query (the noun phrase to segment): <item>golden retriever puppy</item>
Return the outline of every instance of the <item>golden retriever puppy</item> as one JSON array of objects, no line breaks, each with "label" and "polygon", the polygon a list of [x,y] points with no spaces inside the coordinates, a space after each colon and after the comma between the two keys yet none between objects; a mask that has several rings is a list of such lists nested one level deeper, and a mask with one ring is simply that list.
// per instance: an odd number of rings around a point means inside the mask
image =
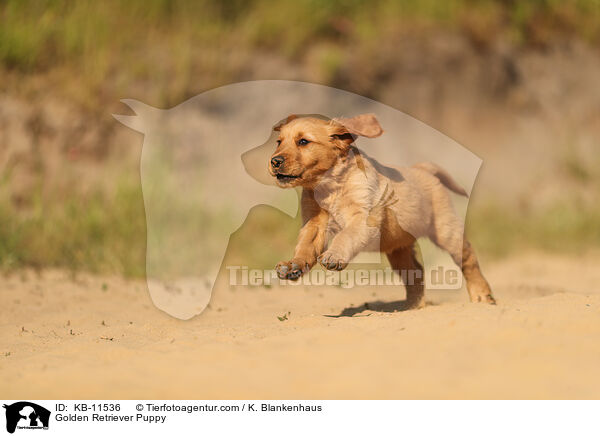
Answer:
[{"label": "golden retriever puppy", "polygon": [[328,120],[290,115],[286,121],[275,127],[279,134],[276,149],[269,162],[269,171],[281,188],[303,187],[301,202],[303,224],[292,259],[278,263],[275,270],[281,279],[296,280],[317,262],[329,270],[342,270],[362,250],[376,250],[386,253],[393,269],[418,271],[414,283],[407,283],[407,307],[415,308],[424,306],[423,269],[415,257],[414,246],[417,237],[428,237],[438,246],[448,251],[456,263],[462,268],[471,301],[495,303],[488,283],[482,274],[475,254],[469,242],[463,236],[464,224],[454,211],[448,190],[467,197],[466,192],[443,169],[432,163],[423,163],[404,168],[386,167],[357,149],[353,144],[357,136],[372,138],[380,135],[384,132],[374,115],[364,114],[352,118]]}]

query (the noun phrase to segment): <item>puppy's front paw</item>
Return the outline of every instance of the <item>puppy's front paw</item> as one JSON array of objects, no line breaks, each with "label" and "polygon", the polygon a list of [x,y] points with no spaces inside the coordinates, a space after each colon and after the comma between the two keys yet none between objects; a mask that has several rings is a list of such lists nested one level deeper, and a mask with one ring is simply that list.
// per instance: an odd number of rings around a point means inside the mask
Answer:
[{"label": "puppy's front paw", "polygon": [[304,261],[304,265],[301,265],[303,262],[291,260],[293,261],[283,261],[278,263],[275,268],[277,275],[280,279],[297,280],[304,272],[308,271],[308,266]]},{"label": "puppy's front paw", "polygon": [[349,259],[331,250],[328,250],[319,256],[318,260],[320,264],[324,267],[329,270],[335,270],[340,271],[344,269],[348,265]]}]

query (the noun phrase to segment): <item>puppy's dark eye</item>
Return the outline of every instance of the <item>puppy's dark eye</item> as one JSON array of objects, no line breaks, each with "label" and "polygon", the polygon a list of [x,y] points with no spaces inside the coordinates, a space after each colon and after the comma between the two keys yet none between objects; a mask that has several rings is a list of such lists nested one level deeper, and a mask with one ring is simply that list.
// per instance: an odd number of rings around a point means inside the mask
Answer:
[{"label": "puppy's dark eye", "polygon": [[276,141],[277,145],[280,145],[282,141],[279,139]]},{"label": "puppy's dark eye", "polygon": [[310,141],[307,140],[303,138],[302,138],[298,141],[298,145],[307,145]]}]

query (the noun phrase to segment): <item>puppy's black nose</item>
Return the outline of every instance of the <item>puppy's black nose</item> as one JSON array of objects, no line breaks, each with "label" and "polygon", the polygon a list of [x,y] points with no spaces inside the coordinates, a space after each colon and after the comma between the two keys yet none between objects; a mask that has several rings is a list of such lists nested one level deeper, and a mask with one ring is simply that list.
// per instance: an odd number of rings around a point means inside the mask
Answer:
[{"label": "puppy's black nose", "polygon": [[279,168],[284,162],[284,157],[280,156],[276,156],[271,159],[271,164],[273,168]]}]

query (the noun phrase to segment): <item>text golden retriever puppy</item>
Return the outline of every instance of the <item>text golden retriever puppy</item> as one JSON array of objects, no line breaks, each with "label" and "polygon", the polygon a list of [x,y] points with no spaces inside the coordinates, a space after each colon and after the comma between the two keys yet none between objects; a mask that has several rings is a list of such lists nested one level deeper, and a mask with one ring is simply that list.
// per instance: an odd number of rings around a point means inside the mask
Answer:
[{"label": "text golden retriever puppy", "polygon": [[318,261],[329,270],[342,270],[360,251],[373,249],[385,252],[394,270],[419,270],[414,283],[407,283],[407,307],[415,308],[424,305],[423,269],[415,257],[414,246],[416,238],[425,236],[450,253],[454,261],[461,267],[466,280],[471,301],[495,303],[489,285],[480,270],[476,256],[469,242],[463,236],[464,225],[454,211],[448,190],[466,196],[466,192],[441,168],[432,163],[423,163],[405,168],[386,167],[357,149],[353,144],[358,135],[371,138],[381,135],[383,131],[374,115],[366,114],[351,118],[330,120],[292,115],[274,129],[279,132],[278,145],[270,161],[269,170],[279,186],[285,188],[299,186],[303,188],[301,203],[303,223],[292,260],[278,263],[276,270],[279,278],[296,280]]}]

